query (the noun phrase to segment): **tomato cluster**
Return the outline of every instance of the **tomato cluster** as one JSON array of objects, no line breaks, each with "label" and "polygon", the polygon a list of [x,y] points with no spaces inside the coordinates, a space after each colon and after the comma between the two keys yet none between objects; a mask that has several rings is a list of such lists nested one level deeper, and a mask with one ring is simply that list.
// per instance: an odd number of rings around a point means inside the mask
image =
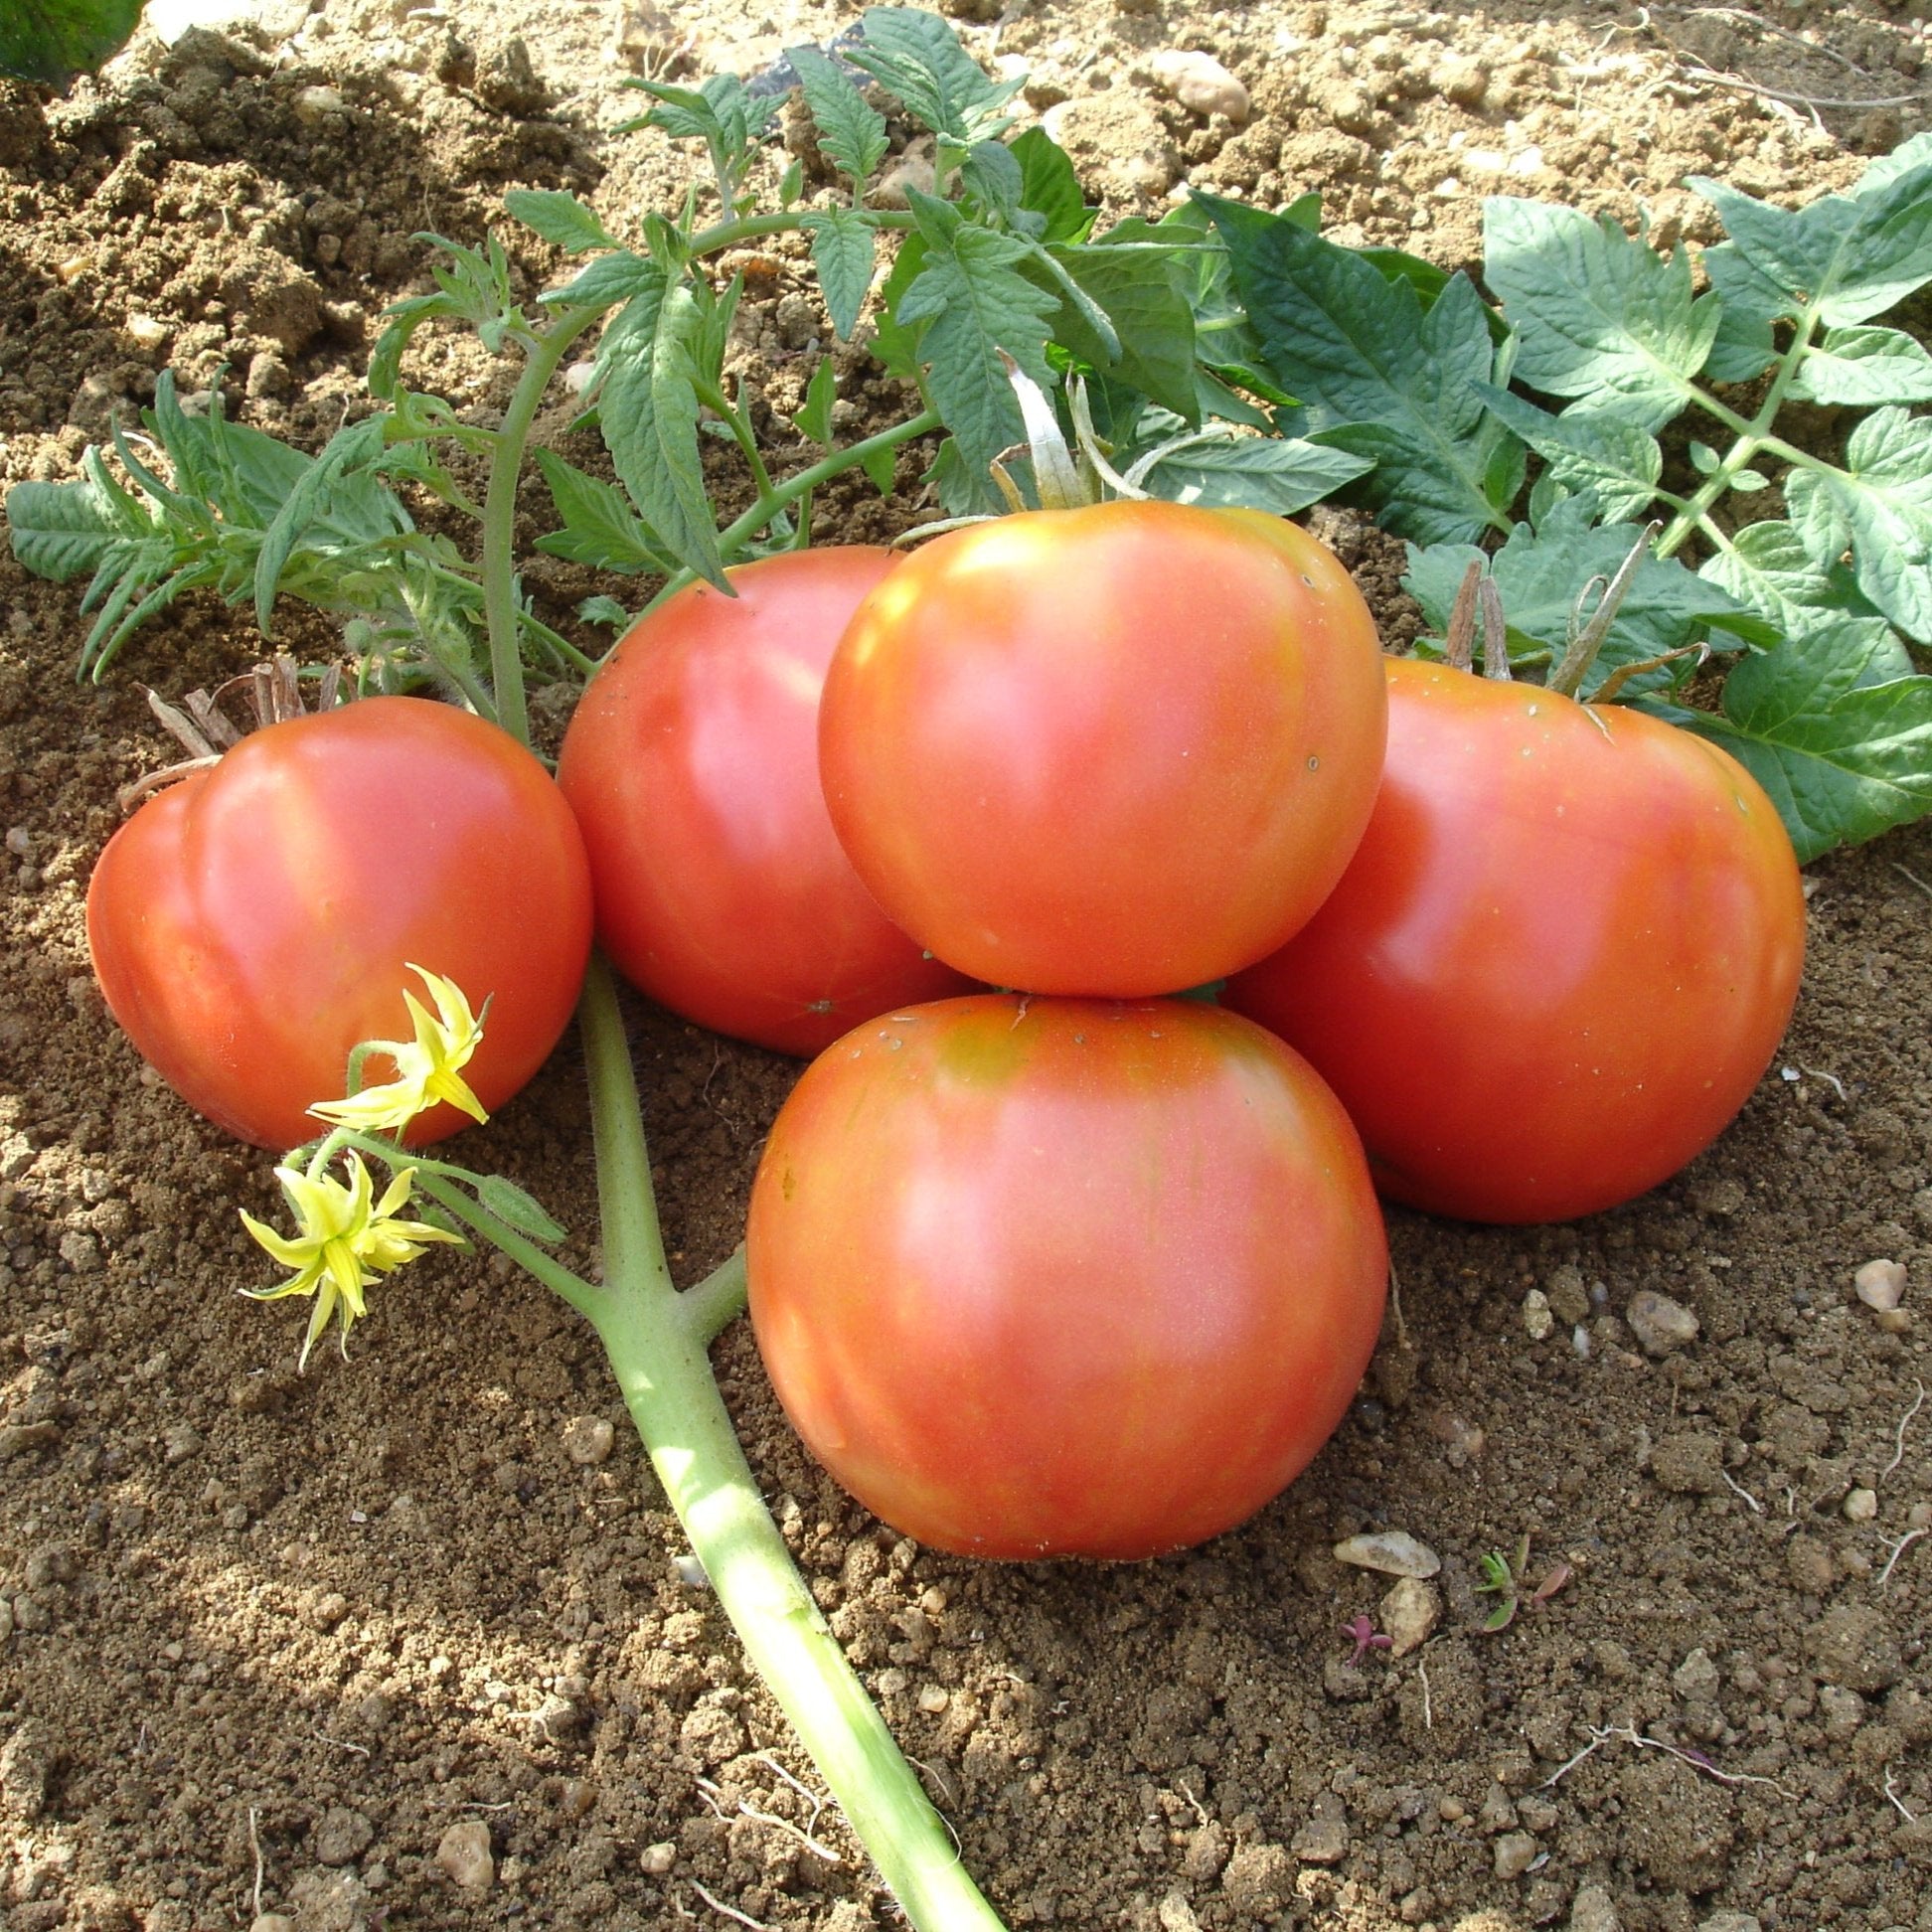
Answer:
[{"label": "tomato cluster", "polygon": [[[271,1147],[307,1138],[354,1043],[397,1033],[407,966],[493,1001],[469,1078],[486,1107],[515,1092],[559,1037],[581,977],[591,929],[635,984],[690,1019],[787,1052],[820,1052],[776,1121],[753,1191],[747,1239],[750,1312],[776,1390],[811,1449],[869,1507],[921,1541],[994,1556],[1140,1556],[1202,1540],[1250,1516],[1307,1464],[1345,1412],[1378,1334],[1388,1256],[1375,1192],[1448,1215],[1513,1222],[1585,1214],[1645,1191],[1698,1153],[1744,1103],[1789,1019],[1802,958],[1804,903],[1791,848],[1766,796],[1724,752],[1647,717],[1381,653],[1370,615],[1338,560],[1294,526],[1253,513],[1120,501],[961,528],[902,558],[867,548],[784,554],[672,595],[637,624],[589,686],[564,741],[557,780],[493,725],[420,700],[372,700],[268,728],[146,807],[108,845],[89,890],[89,935],[105,996],[143,1052],[203,1112]],[[423,1140],[461,1124],[446,1105],[416,1123]],[[1175,996],[1222,980],[1221,1004]]]}]

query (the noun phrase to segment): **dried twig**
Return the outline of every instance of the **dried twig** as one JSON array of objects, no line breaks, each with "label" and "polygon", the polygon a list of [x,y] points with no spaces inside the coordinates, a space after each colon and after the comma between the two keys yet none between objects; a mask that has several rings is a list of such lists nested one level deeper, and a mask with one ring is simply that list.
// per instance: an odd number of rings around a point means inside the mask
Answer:
[{"label": "dried twig", "polygon": [[1897,1795],[1893,1787],[1894,1772],[1888,1767],[1885,1773],[1882,1788],[1883,1795],[1909,1825],[1917,1822],[1915,1816]]},{"label": "dried twig", "polygon": [[1917,1392],[1913,1401],[1901,1417],[1896,1429],[1894,1455],[1876,1479],[1881,1483],[1901,1465],[1904,1457],[1904,1442],[1907,1426],[1925,1402],[1927,1390],[1923,1381],[1919,1379],[1916,1384]]},{"label": "dried twig", "polygon": [[1719,1473],[1726,1485],[1738,1496],[1743,1499],[1754,1513],[1763,1514],[1763,1505],[1724,1470],[1720,1468]]},{"label": "dried twig", "polygon": [[770,1932],[770,1928],[759,1921],[718,1899],[695,1879],[688,1881],[691,1887],[705,1903],[715,1911],[756,1932]]},{"label": "dried twig", "polygon": [[1892,864],[1894,869],[1911,884],[1928,896],[1932,898],[1932,886],[1902,864],[1894,861]]},{"label": "dried twig", "polygon": [[252,1913],[257,1920],[262,1914],[262,1895],[264,1875],[264,1861],[258,1835],[258,1808],[251,1806],[248,1810],[248,1829],[250,1846],[254,1858],[254,1873],[252,1891]]},{"label": "dried twig", "polygon": [[1904,1550],[1928,1533],[1927,1529],[1916,1529],[1908,1531],[1891,1545],[1889,1558],[1875,1581],[1877,1586],[1882,1586],[1886,1583]]},{"label": "dried twig", "polygon": [[1813,110],[1827,109],[1844,110],[1915,105],[1927,97],[1922,90],[1896,95],[1855,98],[1821,96],[1776,88],[1738,77],[1720,74],[1704,66],[1683,63],[1685,78],[1694,83],[1719,86]]},{"label": "dried twig", "polygon": [[1685,1748],[1626,1727],[1589,1727],[1591,1743],[1569,1760],[1546,1780],[1542,1788],[1550,1787],[1607,1741],[1621,1741],[1636,1747],[1661,1750],[1717,1782],[1731,1786],[1753,1784],[1767,1786],[1789,1802],[1793,1795],[1773,1779],[1755,1774],[1726,1773],[1717,1767],[1701,1752]]}]

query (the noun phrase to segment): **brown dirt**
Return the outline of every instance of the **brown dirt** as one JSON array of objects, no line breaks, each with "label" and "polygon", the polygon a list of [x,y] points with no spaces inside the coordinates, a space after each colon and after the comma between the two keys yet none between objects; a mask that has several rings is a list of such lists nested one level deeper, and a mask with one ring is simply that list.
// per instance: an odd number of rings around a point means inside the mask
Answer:
[{"label": "brown dirt", "polygon": [[[1789,1042],[1740,1121],[1691,1171],[1632,1207],[1569,1227],[1495,1232],[1391,1216],[1407,1329],[1316,1469],[1244,1530],[1192,1556],[1135,1568],[977,1567],[902,1544],[840,1498],[784,1427],[741,1327],[717,1352],[754,1465],[815,1587],[1010,1923],[1102,1927],[1932,1927],[1932,1542],[1892,1549],[1932,1503],[1924,1329],[1884,1334],[1849,1293],[1852,1269],[1881,1254],[1932,1271],[1932,827],[1815,866],[1810,971]],[[121,782],[162,759],[137,688],[213,681],[256,654],[244,621],[195,601],[143,634],[102,691],[74,684],[78,599],[0,563],[0,770],[10,887],[0,944],[0,1921],[10,1928],[224,1928],[278,1910],[302,1928],[724,1924],[704,1894],[761,1924],[853,1932],[891,1915],[838,1828],[836,1868],[738,1808],[807,1816],[773,1763],[810,1775],[708,1599],[677,1581],[678,1539],[593,1347],[536,1287],[483,1260],[430,1258],[381,1300],[347,1367],[328,1350],[296,1377],[297,1316],[236,1299],[260,1271],[234,1211],[268,1202],[267,1164],[226,1142],[144,1074],[91,988],[80,902]],[[299,39],[147,40],[68,100],[0,92],[0,473],[60,477],[170,360],[198,385],[226,363],[252,418],[312,442],[334,426],[382,303],[422,284],[421,228],[474,241],[506,184],[592,187],[619,225],[674,191],[679,163],[655,136],[619,139],[606,8],[549,0],[417,10],[326,0]],[[975,44],[1035,70],[1034,96],[1119,208],[1192,179],[1272,203],[1320,186],[1343,233],[1469,260],[1482,193],[1498,182],[1700,235],[1688,171],[1801,199],[1925,123],[1923,5],[1734,10],[1503,4],[1445,14],[1341,5],[1043,4],[967,4]],[[694,1275],[731,1247],[763,1130],[795,1069],[640,1008],[632,1014],[673,1249]],[[524,1180],[578,1231],[593,1225],[579,1066],[571,1047],[468,1151]],[[1442,1552],[1443,1626],[1417,1653],[1350,1668],[1340,1625],[1383,1590],[1328,1553],[1339,1535],[1401,1526]],[[630,43],[747,67],[846,22],[799,0],[747,19],[722,0],[663,23],[631,9]],[[776,409],[795,407],[817,346],[781,254],[752,286],[741,360]],[[1140,63],[1167,45],[1209,47],[1250,81],[1258,112],[1238,133],[1160,99]],[[1476,1558],[1526,1533],[1574,1580],[1501,1636],[1477,1631]],[[501,378],[465,349],[428,344],[420,376],[480,412],[502,403]],[[1697,1341],[1652,1361],[1621,1319],[1643,1289],[1695,1310]],[[459,1892],[433,1854],[455,1820],[488,1828],[494,1884]],[[1331,523],[1390,625],[1406,627],[1385,544]],[[1785,93],[1907,103],[1810,112],[1690,75],[1693,60]],[[563,1435],[583,1414],[620,1425],[609,1462],[578,1467]],[[560,621],[589,579],[558,566],[538,579]],[[1532,1340],[1523,1302],[1535,1289],[1558,1319]],[[524,33],[536,81],[499,42]]]}]

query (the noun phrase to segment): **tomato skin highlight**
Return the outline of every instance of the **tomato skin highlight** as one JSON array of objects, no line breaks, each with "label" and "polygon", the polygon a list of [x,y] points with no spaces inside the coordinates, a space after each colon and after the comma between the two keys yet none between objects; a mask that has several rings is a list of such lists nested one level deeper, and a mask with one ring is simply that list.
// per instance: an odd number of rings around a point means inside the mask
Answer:
[{"label": "tomato skin highlight", "polygon": [[788,1053],[812,1054],[855,1025],[894,1005],[960,993],[970,982],[929,957],[882,913],[839,846],[818,784],[817,711],[826,666],[854,609],[898,561],[885,549],[855,546],[784,554],[729,570],[735,599],[707,584],[691,585],[636,623],[589,685],[564,738],[558,777],[583,831],[594,883],[599,942],[625,977],[664,1006],[707,1027]]},{"label": "tomato skin highlight", "polygon": [[810,1450],[869,1510],[921,1542],[980,1556],[1137,1558],[1192,1545],[1245,1521],[1301,1472],[1346,1413],[1377,1338],[1388,1266],[1383,1226],[1354,1127],[1307,1063],[1257,1027],[1201,1002],[1031,1000],[988,994],[898,1012],[854,1031],[810,1066],[776,1120],[753,1189],[747,1239],[750,1316],[774,1388]]},{"label": "tomato skin highlight", "polygon": [[1522,1223],[1575,1218],[1633,1199],[1677,1172],[1712,1141],[1739,1111],[1776,1050],[1796,1001],[1806,917],[1799,869],[1776,810],[1750,774],[1714,744],[1623,707],[1587,708],[1532,686],[1495,682],[1416,660],[1389,660],[1390,739],[1381,792],[1363,845],[1327,904],[1286,948],[1228,982],[1221,999],[1293,1043],[1329,1079],[1360,1128],[1383,1194],[1418,1208],[1470,1220]]},{"label": "tomato skin highlight", "polygon": [[821,772],[834,825],[861,876],[889,915],[936,955],[979,979],[1040,993],[1141,997],[1200,985],[1265,955],[1295,930],[1332,887],[1368,819],[1381,760],[1386,709],[1374,622],[1339,560],[1299,528],[1257,513],[1123,500],[1075,510],[1023,513],[948,534],[915,551],[861,606],[828,672],[820,722]]},{"label": "tomato skin highlight", "polygon": [[[443,703],[380,696],[252,731],[211,770],[189,776],[147,801],[107,842],[88,884],[87,932],[95,973],[108,1006],[139,1051],[188,1103],[237,1137],[280,1152],[326,1130],[305,1108],[343,1095],[348,1051],[366,1038],[411,1039],[404,988],[423,994],[410,963],[451,978],[486,1019],[483,1040],[463,1076],[492,1111],[522,1088],[555,1046],[573,1010],[591,942],[589,874],[571,812],[537,758],[500,728]],[[461,1111],[442,1103],[419,1117],[407,1137],[414,1146],[440,1140],[470,1122]],[[382,1080],[390,1062],[374,1056],[365,1078]]]}]

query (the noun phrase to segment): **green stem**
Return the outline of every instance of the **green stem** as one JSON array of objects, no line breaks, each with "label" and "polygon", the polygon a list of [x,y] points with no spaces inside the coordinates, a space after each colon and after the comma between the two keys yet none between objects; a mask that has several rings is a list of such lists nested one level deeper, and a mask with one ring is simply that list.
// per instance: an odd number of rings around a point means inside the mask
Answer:
[{"label": "green stem", "polygon": [[1705,482],[1681,509],[1657,545],[1658,559],[1669,559],[1706,520],[1708,511],[1730,487],[1733,477],[1762,450],[1807,469],[1831,468],[1772,433],[1771,427],[1808,350],[1819,319],[1816,307],[1808,307],[1797,321],[1794,334],[1755,417],[1746,418],[1691,383],[1685,383],[1686,397],[1735,433],[1737,440]]},{"label": "green stem", "polygon": [[[811,224],[798,214],[776,213],[724,221],[692,236],[688,244],[691,255],[697,257],[719,252],[748,242],[779,234],[805,231]],[[873,224],[880,229],[913,229],[916,219],[906,211],[868,211]]]},{"label": "green stem", "polygon": [[916,1932],[1000,1932],[1001,1922],[967,1875],[945,1829],[808,1592],[764,1504],[709,1366],[707,1346],[723,1294],[706,1287],[694,1303],[674,1291],[661,1241],[629,1049],[607,968],[593,960],[579,1009],[595,1120],[606,1282],[592,1316],[642,1441],[725,1613]]},{"label": "green stem", "polygon": [[722,419],[737,443],[750,469],[761,500],[772,494],[774,486],[743,405],[743,390],[741,382],[738,402],[734,404],[719,385],[697,380],[693,386],[699,400]]},{"label": "green stem", "polygon": [[[720,553],[728,564],[736,552],[783,511],[823,483],[859,465],[873,455],[943,426],[937,412],[929,408],[871,437],[834,452],[785,481],[760,494],[756,502],[719,535]],[[674,573],[643,609],[650,611],[698,578],[695,571],[687,569]]]},{"label": "green stem", "polygon": [[412,1168],[416,1191],[437,1203],[451,1216],[513,1258],[531,1274],[588,1320],[596,1322],[601,1291],[553,1258],[543,1248],[488,1211],[452,1181],[424,1171],[420,1163],[404,1163]]},{"label": "green stem", "polygon": [[529,727],[520,653],[514,554],[517,495],[529,433],[549,384],[567,348],[603,311],[595,307],[559,308],[551,324],[531,339],[525,365],[496,435],[485,501],[482,540],[482,578],[497,721],[514,735],[527,743]]},{"label": "green stem", "polygon": [[681,1301],[696,1329],[708,1342],[716,1338],[744,1310],[746,1303],[746,1253],[741,1243],[727,1259],[702,1280],[681,1292]]}]

